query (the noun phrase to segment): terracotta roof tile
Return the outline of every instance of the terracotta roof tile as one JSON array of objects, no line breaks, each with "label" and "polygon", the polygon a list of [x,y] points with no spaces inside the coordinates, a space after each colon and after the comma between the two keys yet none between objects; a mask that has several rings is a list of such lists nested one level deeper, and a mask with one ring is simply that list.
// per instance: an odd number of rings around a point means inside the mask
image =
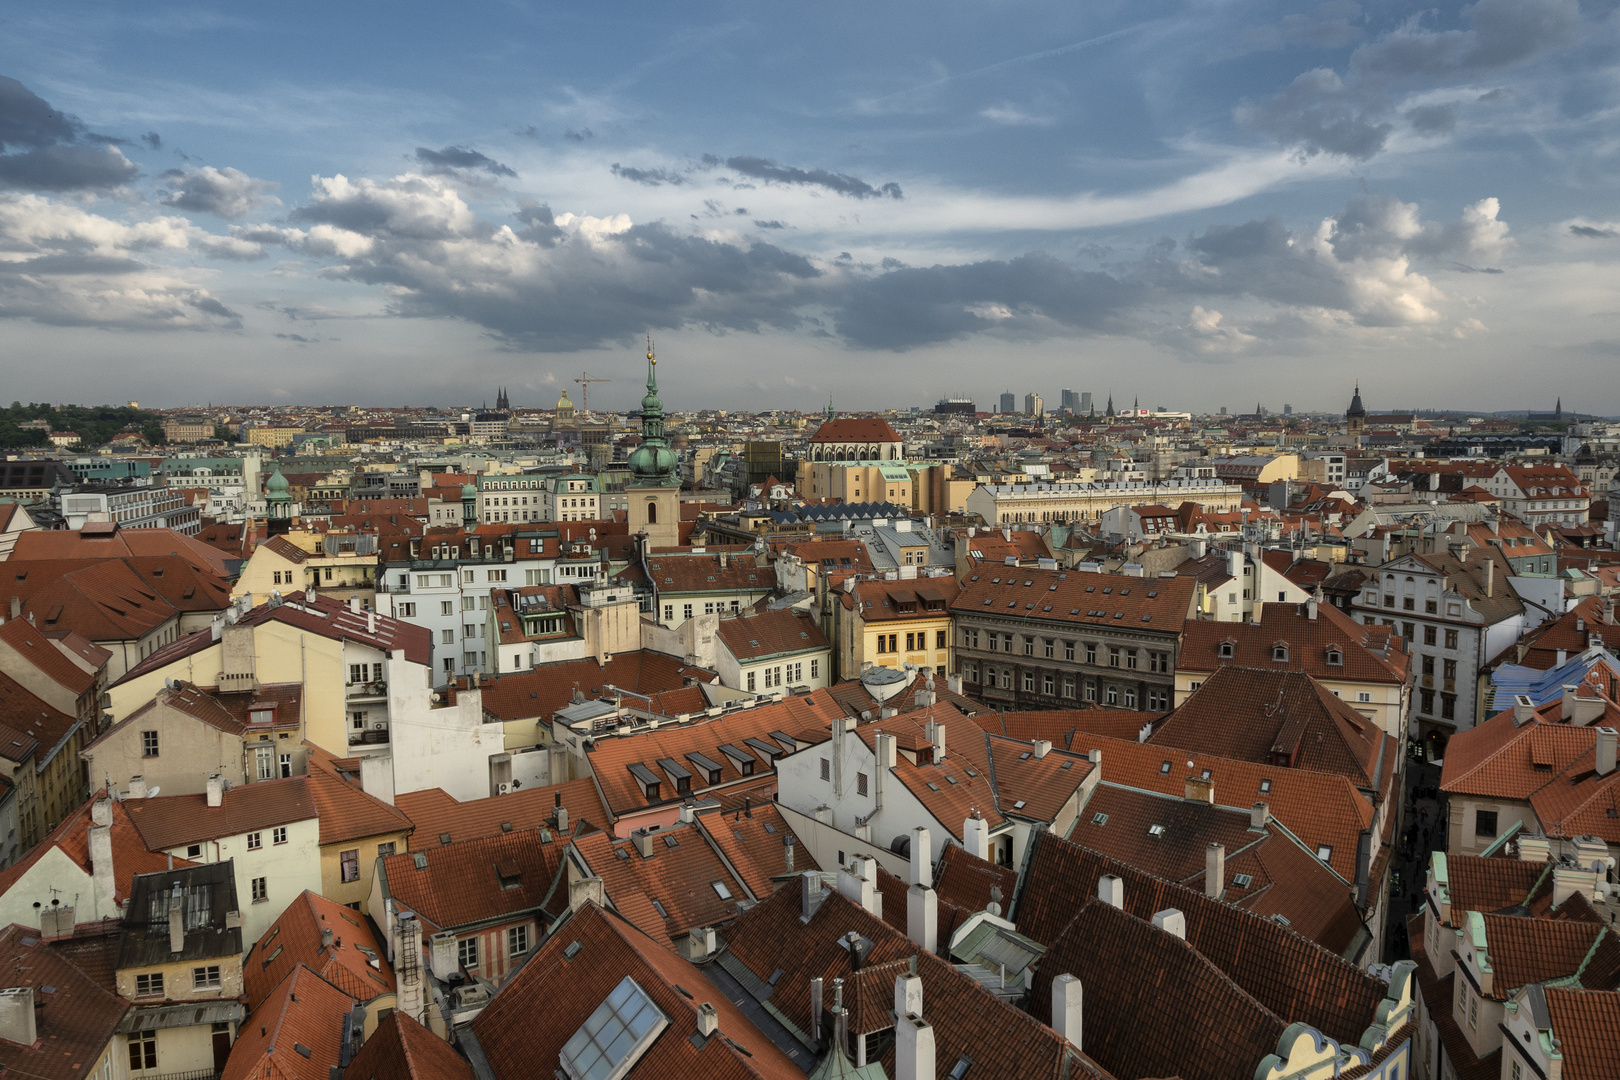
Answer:
[{"label": "terracotta roof tile", "polygon": [[[1580,972],[1600,937],[1610,935],[1606,926],[1583,921],[1528,918],[1516,915],[1483,914],[1486,952],[1494,975],[1491,997],[1506,1001],[1515,990],[1527,985],[1573,976]],[[1616,988],[1608,985],[1589,988],[1611,990]]]},{"label": "terracotta roof tile", "polygon": [[1064,625],[1104,625],[1179,635],[1188,618],[1195,590],[1195,580],[1185,575],[1172,578],[1144,578],[1125,575],[993,566],[988,563],[965,581],[961,594],[951,603],[951,610],[961,617],[981,612],[1009,615],[1016,612],[1018,618],[1034,626],[1049,623]]},{"label": "terracotta roof tile", "polygon": [[886,420],[879,418],[857,417],[837,417],[822,422],[810,439],[811,443],[869,442],[902,442],[901,437]]},{"label": "terracotta roof tile", "polygon": [[[526,1080],[536,1074],[536,1063],[557,1063],[560,1050],[624,978],[632,978],[670,1024],[637,1059],[633,1075],[651,1080],[688,1080],[695,1077],[717,1080],[802,1080],[805,1070],[772,1044],[719,989],[711,985],[699,970],[654,939],[593,904],[585,906],[551,935],[472,1023],[474,1031],[497,1080]],[[719,1037],[696,1043],[699,1004],[711,1003],[717,1012]]]},{"label": "terracotta roof tile", "polygon": [[473,1080],[474,1073],[469,1063],[455,1052],[451,1046],[403,1012],[395,1010],[382,1020],[343,1073],[344,1080]]},{"label": "terracotta roof tile", "polygon": [[1551,891],[1550,863],[1536,863],[1514,859],[1478,857],[1452,853],[1446,856],[1448,891],[1454,926],[1460,924],[1462,913],[1473,911],[1487,913],[1527,904],[1542,893]]},{"label": "terracotta roof tile", "polygon": [[296,965],[272,991],[253,1015],[241,1024],[220,1080],[327,1080],[339,1064],[342,1038],[347,1026],[347,1014],[354,1000],[303,965]]},{"label": "terracotta roof tile", "polygon": [[[677,824],[651,834],[651,855],[643,858],[631,840],[616,840],[606,831],[574,837],[573,848],[591,873],[602,878],[607,898],[615,907],[621,907],[621,899],[638,892],[661,911],[664,939],[673,939],[695,928],[716,925],[731,920],[748,897],[741,882],[727,869],[700,829]],[[713,886],[717,883],[725,889],[724,896]],[[655,929],[642,926],[651,934]]]},{"label": "terracotta roof tile", "polygon": [[1083,733],[1119,739],[1138,740],[1143,727],[1153,725],[1163,720],[1166,714],[1113,709],[1095,708],[1023,712],[980,712],[973,717],[988,731],[1024,741],[1045,740],[1062,749],[1073,749],[1077,736]]},{"label": "terracotta roof tile", "polygon": [[116,1028],[131,1006],[75,964],[68,954],[41,943],[36,930],[13,924],[0,931],[0,963],[6,971],[6,987],[33,987],[37,1043],[28,1047],[0,1039],[0,1067],[5,1073],[48,1080],[76,1080],[88,1076],[108,1043],[114,1041]]},{"label": "terracotta roof tile", "polygon": [[576,689],[589,697],[598,697],[609,684],[643,695],[681,689],[689,677],[707,682],[717,677],[713,671],[685,665],[677,658],[644,649],[616,654],[604,665],[594,658],[541,665],[521,673],[508,674],[486,681],[483,687],[483,708],[504,721],[539,719],[549,722],[553,714],[569,704]]},{"label": "terracotta roof tile", "polygon": [[[0,628],[0,641],[9,645],[22,657],[54,681],[68,690],[76,696],[88,690],[96,683],[95,670],[86,671],[65,654],[64,648],[68,643],[60,639],[54,641],[25,619],[8,619]],[[93,651],[84,657],[98,669],[110,654],[96,646],[87,639],[79,638],[76,644]],[[4,569],[0,567],[0,584],[4,584]]]},{"label": "terracotta roof tile", "polygon": [[320,822],[320,843],[322,847],[352,840],[409,831],[414,823],[401,810],[362,790],[357,781],[336,767],[334,755],[305,741],[308,760],[308,785]]},{"label": "terracotta roof tile", "polygon": [[1620,1076],[1620,995],[1583,990],[1546,988],[1545,997],[1553,1035],[1562,1042],[1564,1080],[1617,1080]]},{"label": "terracotta roof tile", "polygon": [[316,806],[306,777],[296,776],[233,787],[223,792],[220,807],[208,807],[205,794],[163,796],[121,802],[148,848],[156,852],[205,841],[317,818]]},{"label": "terracotta roof tile", "polygon": [[431,788],[396,796],[394,805],[417,829],[410,842],[412,850],[429,850],[442,846],[441,835],[448,833],[454,842],[526,829],[555,828],[554,811],[558,796],[569,817],[570,834],[586,823],[601,829],[612,823],[593,782],[589,777],[549,786],[521,788],[505,795],[459,802],[440,788]]},{"label": "terracotta roof tile", "polygon": [[[1177,671],[1210,672],[1228,664],[1258,669],[1302,671],[1316,678],[1375,683],[1400,684],[1406,681],[1411,655],[1389,649],[1388,629],[1362,626],[1329,603],[1318,604],[1316,619],[1309,618],[1306,604],[1264,603],[1256,605],[1255,622],[1237,623],[1200,620],[1187,623],[1176,662]],[[1274,660],[1274,646],[1280,641],[1288,643],[1287,660]],[[1341,663],[1333,666],[1328,663],[1329,649],[1337,649]],[[1223,659],[1220,648],[1230,642],[1233,655]]]},{"label": "terracotta roof tile", "polygon": [[763,801],[750,806],[748,812],[715,810],[698,814],[695,820],[735,873],[756,897],[771,895],[773,891],[772,877],[786,874],[785,840],[791,836],[795,841],[793,870],[797,872],[820,869],[807,845],[798,842],[773,802]]},{"label": "terracotta roof tile", "polygon": [[[256,943],[252,943],[243,961],[243,982],[250,1012],[256,1012],[294,967],[301,963],[356,1000],[364,1002],[395,991],[395,982],[385,947],[379,943],[366,916],[306,889],[288,906]],[[331,929],[334,942],[329,946],[322,945],[322,930]]]},{"label": "terracotta roof tile", "polygon": [[[386,856],[380,864],[387,895],[440,930],[524,912],[540,910],[556,879],[566,842],[554,836],[547,841],[536,828],[456,842],[423,851]],[[498,867],[514,862],[519,870],[517,884],[504,888]]]},{"label": "terracotta roof tile", "polygon": [[725,646],[738,661],[746,662],[765,658],[828,649],[828,643],[817,623],[805,613],[794,609],[782,609],[774,611],[752,612],[719,620],[718,633]]},{"label": "terracotta roof tile", "polygon": [[777,583],[774,572],[752,553],[730,554],[705,553],[691,554],[666,553],[650,557],[645,564],[646,574],[659,596],[731,592],[771,592]]},{"label": "terracotta roof tile", "polygon": [[[22,742],[35,741],[40,756],[47,757],[80,726],[77,717],[62,712],[36,696],[6,673],[0,671],[0,717],[4,717],[6,727],[19,734]],[[23,752],[20,748],[0,745],[0,753]],[[10,743],[18,741],[14,737],[6,741]]]},{"label": "terracotta roof tile", "polygon": [[120,559],[126,556],[155,556],[178,555],[223,577],[233,576],[226,557],[216,548],[171,529],[117,530],[109,536],[94,538],[84,537],[77,531],[31,530],[20,534],[10,557],[11,562],[53,559]]}]

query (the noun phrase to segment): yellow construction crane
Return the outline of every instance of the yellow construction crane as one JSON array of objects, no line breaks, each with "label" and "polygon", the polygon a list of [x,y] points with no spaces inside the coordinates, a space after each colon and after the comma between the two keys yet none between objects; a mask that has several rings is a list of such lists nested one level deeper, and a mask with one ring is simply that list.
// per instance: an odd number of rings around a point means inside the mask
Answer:
[{"label": "yellow construction crane", "polygon": [[607,383],[612,381],[611,379],[590,377],[587,372],[582,371],[582,376],[574,381],[582,386],[582,410],[588,413],[588,388],[590,383]]}]

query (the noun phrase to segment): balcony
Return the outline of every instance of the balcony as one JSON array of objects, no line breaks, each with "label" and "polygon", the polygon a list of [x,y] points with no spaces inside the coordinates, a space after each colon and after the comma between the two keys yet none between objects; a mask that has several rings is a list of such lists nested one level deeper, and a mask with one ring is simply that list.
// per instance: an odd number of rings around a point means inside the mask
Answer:
[{"label": "balcony", "polygon": [[375,726],[362,730],[350,730],[348,737],[348,743],[349,747],[372,746],[385,746],[389,744],[389,731],[385,722],[375,721]]},{"label": "balcony", "polygon": [[139,1074],[139,1080],[217,1080],[220,1074],[219,1070],[210,1068],[181,1072],[174,1072],[151,1075]]},{"label": "balcony", "polygon": [[354,704],[367,703],[381,703],[387,701],[387,682],[373,682],[351,683],[346,686],[345,695],[345,702]]}]

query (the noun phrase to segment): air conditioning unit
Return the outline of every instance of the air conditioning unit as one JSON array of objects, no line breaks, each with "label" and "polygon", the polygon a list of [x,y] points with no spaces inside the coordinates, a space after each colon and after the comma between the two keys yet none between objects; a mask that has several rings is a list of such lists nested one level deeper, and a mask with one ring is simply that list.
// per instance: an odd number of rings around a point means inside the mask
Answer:
[{"label": "air conditioning unit", "polygon": [[386,722],[376,722],[372,725],[374,730],[384,730],[386,727]]},{"label": "air conditioning unit", "polygon": [[511,793],[513,786],[510,782],[503,782],[498,785],[498,794],[503,795]]}]

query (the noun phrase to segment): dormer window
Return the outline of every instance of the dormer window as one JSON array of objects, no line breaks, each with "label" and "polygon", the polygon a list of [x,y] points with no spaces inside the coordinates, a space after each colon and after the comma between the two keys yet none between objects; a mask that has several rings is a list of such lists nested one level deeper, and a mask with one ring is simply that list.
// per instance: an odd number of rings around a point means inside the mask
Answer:
[{"label": "dormer window", "polygon": [[1225,641],[1219,644],[1219,657],[1223,659],[1233,658],[1235,650],[1234,643],[1230,641]]},{"label": "dormer window", "polygon": [[1329,666],[1343,666],[1343,654],[1338,648],[1330,647],[1327,652],[1326,657],[1326,661]]},{"label": "dormer window", "polygon": [[1289,658],[1289,649],[1287,644],[1279,642],[1274,644],[1272,648],[1272,659],[1276,662],[1287,662]]}]

